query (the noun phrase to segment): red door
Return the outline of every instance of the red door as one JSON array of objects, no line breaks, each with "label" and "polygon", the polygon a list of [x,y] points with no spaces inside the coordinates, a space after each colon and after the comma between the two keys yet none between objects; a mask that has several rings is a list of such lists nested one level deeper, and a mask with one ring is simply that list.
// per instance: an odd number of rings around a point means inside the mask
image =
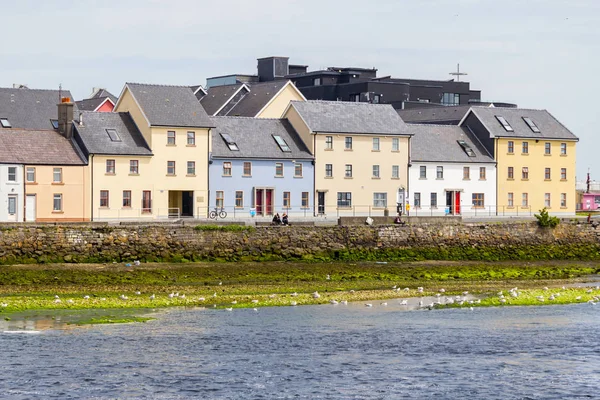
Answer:
[{"label": "red door", "polygon": [[461,192],[457,191],[455,193],[455,214],[458,215],[461,213],[460,204],[460,193]]},{"label": "red door", "polygon": [[263,189],[256,189],[255,193],[255,197],[256,211],[257,215],[263,215]]},{"label": "red door", "polygon": [[266,189],[266,195],[265,202],[266,214],[268,215],[272,215],[273,213],[272,201],[273,197],[273,190],[271,189]]}]

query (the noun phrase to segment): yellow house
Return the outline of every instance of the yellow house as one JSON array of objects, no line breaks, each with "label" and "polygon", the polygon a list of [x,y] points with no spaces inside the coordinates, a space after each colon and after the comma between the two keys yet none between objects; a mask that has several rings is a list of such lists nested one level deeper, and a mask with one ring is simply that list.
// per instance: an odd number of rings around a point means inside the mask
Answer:
[{"label": "yellow house", "polygon": [[[152,187],[142,200],[142,209],[147,209],[149,204],[153,214],[159,217],[192,216],[205,216],[208,208],[208,168],[210,148],[210,129],[213,124],[189,87],[127,83],[124,88],[115,107],[114,112],[128,112],[153,154],[142,166],[148,171]],[[127,158],[120,162],[127,165]]]},{"label": "yellow house", "polygon": [[577,137],[547,111],[515,108],[503,108],[473,107],[464,117],[460,125],[468,128],[475,134],[497,161],[497,195],[498,215],[532,215],[545,207],[552,215],[574,215],[576,210],[575,186],[576,150]]},{"label": "yellow house", "polygon": [[316,101],[292,101],[284,114],[315,157],[315,194],[318,214],[333,215],[383,215],[388,212],[394,216],[398,202],[403,204],[405,194],[408,188],[408,167],[410,134],[405,124],[391,105],[363,103]]},{"label": "yellow house", "polygon": [[289,105],[290,101],[307,101],[303,95],[290,80],[280,80],[276,81],[257,83],[238,83],[230,85],[214,86],[208,89],[207,93],[199,101],[210,116],[240,116],[260,118],[280,118]]}]

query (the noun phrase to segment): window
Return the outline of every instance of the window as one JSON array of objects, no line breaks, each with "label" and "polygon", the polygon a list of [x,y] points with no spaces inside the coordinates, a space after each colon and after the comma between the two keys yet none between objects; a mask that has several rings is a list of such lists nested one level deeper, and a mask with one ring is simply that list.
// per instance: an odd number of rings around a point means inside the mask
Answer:
[{"label": "window", "polygon": [[175,131],[167,131],[167,145],[175,145],[176,143],[176,135]]},{"label": "window", "polygon": [[283,194],[283,207],[285,208],[289,208],[290,206],[290,192],[288,191],[284,191]]},{"label": "window", "polygon": [[275,176],[278,177],[283,177],[284,175],[284,167],[283,163],[279,162],[277,163],[275,163]]},{"label": "window", "polygon": [[220,135],[222,138],[226,143],[230,151],[239,151],[239,148],[236,143],[231,136],[227,133],[220,133]]},{"label": "window", "polygon": [[421,207],[421,193],[419,192],[415,192],[414,195],[414,206],[417,208]]},{"label": "window", "polygon": [[378,104],[380,103],[380,99],[381,95],[379,94],[375,94],[373,97],[373,104]]},{"label": "window", "polygon": [[544,198],[544,206],[548,208],[552,207],[551,206],[551,194],[549,193],[545,193]]},{"label": "window", "polygon": [[545,142],[545,153],[543,154],[548,155],[552,154],[551,153],[551,143],[549,142]]},{"label": "window", "polygon": [[507,178],[510,179],[514,179],[514,167],[508,167],[508,171]]},{"label": "window", "polygon": [[224,207],[224,192],[222,191],[216,191],[216,199],[215,206],[220,208]]},{"label": "window", "polygon": [[528,167],[522,167],[522,178],[523,180],[527,180],[528,178]]},{"label": "window", "polygon": [[484,193],[473,193],[472,196],[472,203],[473,207],[479,208],[483,208],[484,206]]},{"label": "window", "polygon": [[509,207],[513,207],[514,205],[514,193],[510,192],[508,194],[508,205]]},{"label": "window", "polygon": [[11,182],[16,182],[17,180],[17,168],[15,167],[8,167],[8,181]]},{"label": "window", "polygon": [[195,144],[195,132],[191,131],[188,131],[187,134],[187,145],[192,146],[196,145]]},{"label": "window", "polygon": [[10,215],[14,215],[16,214],[17,204],[17,197],[15,196],[10,195],[9,197],[8,195],[8,214]]},{"label": "window", "polygon": [[354,94],[350,95],[350,101],[353,102],[360,102],[360,94]]},{"label": "window", "polygon": [[235,207],[238,208],[243,208],[243,202],[244,192],[242,191],[236,191],[235,194]]},{"label": "window", "polygon": [[528,207],[528,193],[522,193],[522,207]]},{"label": "window", "polygon": [[564,180],[568,179],[567,178],[567,169],[565,168],[561,168],[561,178],[559,179]]},{"label": "window", "polygon": [[561,143],[560,148],[560,154],[562,155],[566,155],[567,153],[567,144],[565,143]]},{"label": "window", "polygon": [[35,167],[27,167],[26,172],[26,178],[27,182],[35,182],[36,180],[36,171]]},{"label": "window", "polygon": [[252,174],[252,163],[250,162],[244,162],[243,167],[243,175],[246,176],[251,176]]},{"label": "window", "polygon": [[106,174],[110,174],[114,175],[115,173],[115,160],[106,160]]},{"label": "window", "polygon": [[294,175],[296,177],[302,177],[303,175],[303,164],[298,162],[296,164],[295,162]]},{"label": "window", "polygon": [[123,193],[123,198],[122,207],[125,208],[129,208],[132,206],[131,191],[129,190],[124,190]]},{"label": "window", "polygon": [[464,167],[463,168],[463,180],[470,180],[470,167],[466,166]]},{"label": "window", "polygon": [[486,167],[480,167],[479,170],[479,179],[482,180],[486,180]]},{"label": "window", "polygon": [[333,165],[331,164],[326,164],[325,167],[325,176],[328,177],[332,177],[333,175]]},{"label": "window", "polygon": [[223,168],[222,175],[225,176],[231,176],[232,174],[232,163],[230,162],[223,162]]},{"label": "window", "polygon": [[313,81],[313,86],[320,86],[322,83],[320,76],[319,78],[314,78]]},{"label": "window", "polygon": [[345,167],[345,177],[348,178],[352,178],[352,165],[348,164],[346,164]]},{"label": "window", "polygon": [[273,137],[278,145],[282,151],[283,152],[287,152],[287,153],[291,152],[291,150],[285,141],[281,136],[277,135],[273,135]]},{"label": "window", "polygon": [[0,118],[0,123],[3,128],[11,128],[12,126],[10,122],[9,122],[7,118]]},{"label": "window", "polygon": [[337,207],[351,207],[352,205],[352,199],[351,192],[338,192],[337,195]]},{"label": "window", "polygon": [[504,117],[500,116],[495,116],[496,118],[504,128],[505,130],[509,132],[513,132],[514,130]]},{"label": "window", "polygon": [[151,213],[152,211],[151,191],[143,191],[142,196],[142,212],[147,213]]},{"label": "window", "polygon": [[372,168],[372,177],[375,178],[380,178],[380,166],[378,165],[373,165]]},{"label": "window", "polygon": [[439,179],[443,179],[443,166],[437,166],[436,169],[436,178]]},{"label": "window", "polygon": [[545,172],[544,179],[546,180],[550,180],[551,178],[551,169],[549,168],[545,168]]},{"label": "window", "polygon": [[53,183],[62,183],[62,168],[54,168],[53,171]]},{"label": "window", "polygon": [[308,208],[309,206],[309,192],[302,192],[302,201],[301,203],[303,208]]},{"label": "window", "polygon": [[528,154],[528,142],[524,141],[523,143],[522,141],[522,154]]},{"label": "window", "polygon": [[190,176],[195,176],[195,161],[188,161],[187,164],[187,175]]},{"label": "window", "polygon": [[392,179],[399,179],[399,166],[397,165],[393,165],[392,168]]},{"label": "window", "polygon": [[462,140],[457,140],[457,142],[469,157],[476,157],[476,155],[472,148],[471,147],[466,141]]},{"label": "window", "polygon": [[398,152],[399,150],[399,138],[392,138],[392,151],[394,152]]},{"label": "window", "polygon": [[374,193],[373,200],[373,206],[379,208],[383,208],[387,207],[387,193]]},{"label": "window", "polygon": [[566,201],[567,194],[565,193],[561,193],[560,196],[560,207],[567,207],[567,199]]},{"label": "window", "polygon": [[61,212],[62,210],[62,194],[54,194],[53,197],[53,211],[56,212]]},{"label": "window", "polygon": [[513,154],[514,152],[514,141],[508,141],[508,146],[507,151],[509,154]]},{"label": "window", "polygon": [[373,144],[372,149],[374,151],[380,151],[380,139],[378,138],[373,138],[372,141]]},{"label": "window", "polygon": [[59,124],[57,119],[50,119],[51,124],[53,128],[53,129],[57,129],[59,128]]},{"label": "window", "polygon": [[119,135],[115,129],[106,129],[106,131],[111,141],[117,142],[121,142],[122,141]]},{"label": "window", "polygon": [[443,93],[441,101],[441,104],[448,106],[452,106],[459,105],[460,103],[460,95],[457,93]]},{"label": "window", "polygon": [[137,160],[130,160],[130,171],[129,173],[133,175],[138,175],[139,173],[139,161]]},{"label": "window", "polygon": [[109,191],[107,190],[101,190],[100,193],[100,207],[104,208],[108,208],[109,206]]},{"label": "window", "polygon": [[345,149],[348,150],[352,150],[352,142],[353,138],[351,137],[345,137]]},{"label": "window", "polygon": [[174,176],[176,172],[175,165],[176,167],[175,161],[167,161],[167,175],[172,175]]},{"label": "window", "polygon": [[325,141],[325,146],[326,150],[332,150],[333,148],[333,136],[326,136]]},{"label": "window", "polygon": [[536,133],[540,133],[540,130],[536,125],[531,118],[527,117],[523,117],[523,119],[532,131]]},{"label": "window", "polygon": [[426,166],[420,166],[419,169],[419,178],[422,179],[427,179]]},{"label": "window", "polygon": [[437,193],[432,192],[431,194],[430,192],[430,204],[431,208],[436,208],[437,206]]}]

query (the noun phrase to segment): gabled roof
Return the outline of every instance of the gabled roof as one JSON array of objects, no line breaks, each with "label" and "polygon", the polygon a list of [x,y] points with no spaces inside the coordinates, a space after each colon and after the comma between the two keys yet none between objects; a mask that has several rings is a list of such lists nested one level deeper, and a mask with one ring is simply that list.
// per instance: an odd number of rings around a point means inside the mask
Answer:
[{"label": "gabled roof", "polygon": [[[75,122],[74,127],[80,139],[86,154],[123,155],[132,155],[151,156],[152,153],[143,136],[135,124],[129,113],[82,112],[82,126]],[[108,134],[107,129],[114,129],[121,141],[113,141]]]},{"label": "gabled roof", "polygon": [[[413,124],[407,124],[409,131],[414,135],[411,139],[411,161],[434,162],[486,163],[495,163],[495,162],[478,140],[465,128],[453,125]],[[474,151],[475,157],[469,157],[458,141],[464,141]]]},{"label": "gabled roof", "polygon": [[410,135],[405,123],[398,115],[395,109],[390,104],[376,104],[356,102],[314,101],[292,101],[290,106],[295,108],[312,132],[327,133],[385,134],[392,135]]},{"label": "gabled roof", "polygon": [[227,114],[229,116],[239,116],[254,117],[287,85],[292,83],[289,81],[283,80],[269,82],[245,84],[250,87],[250,92],[245,95]]},{"label": "gabled roof", "polygon": [[58,113],[57,104],[60,103],[60,96],[73,98],[68,90],[57,91],[53,90],[0,88],[0,118],[7,118],[14,129],[15,128],[44,130],[53,129],[50,119],[58,119]]},{"label": "gabled roof", "polygon": [[224,106],[240,89],[244,84],[240,83],[238,84],[230,85],[216,86],[209,88],[207,95],[201,98],[200,103],[205,110],[208,115],[212,116]]},{"label": "gabled roof", "polygon": [[87,165],[81,152],[74,143],[53,130],[0,129],[0,163],[39,165]]},{"label": "gabled roof", "polygon": [[118,100],[117,97],[105,89],[101,88],[100,88],[88,99],[103,99],[108,97],[113,103],[114,104],[116,104],[117,100]]},{"label": "gabled roof", "polygon": [[193,85],[195,86],[190,86],[191,89],[194,94],[198,100],[199,100],[207,94],[207,92],[202,85]]},{"label": "gabled roof", "polygon": [[79,111],[95,111],[106,101],[110,101],[114,105],[117,101],[112,101],[110,97],[101,97],[97,98],[93,98],[82,100],[76,102]]},{"label": "gabled roof", "polygon": [[407,109],[403,109],[397,110],[400,117],[407,123],[425,123],[429,122],[436,123],[451,123],[457,125],[469,110],[472,106],[466,105],[460,106],[449,106],[431,107]]},{"label": "gabled roof", "polygon": [[[212,156],[219,158],[291,159],[314,159],[304,143],[288,121],[284,119],[260,119],[248,117],[210,117],[216,128],[212,130]],[[229,134],[238,147],[240,151],[231,151],[220,134]],[[272,135],[278,135],[285,141],[291,152],[283,152]]]},{"label": "gabled roof", "polygon": [[[471,113],[479,119],[489,132],[491,137],[513,137],[579,140],[574,134],[546,110],[541,110],[517,108],[501,108],[473,107],[463,119],[461,126]],[[495,116],[503,117],[509,124],[514,131],[507,131]],[[539,129],[540,132],[534,132],[528,125],[523,118],[527,117],[531,119]]]},{"label": "gabled roof", "polygon": [[126,83],[126,88],[128,88],[139,105],[151,126],[186,127],[203,127],[207,128],[212,127],[211,122],[203,107],[201,106],[190,87],[184,86],[154,85],[150,84],[130,83]]}]

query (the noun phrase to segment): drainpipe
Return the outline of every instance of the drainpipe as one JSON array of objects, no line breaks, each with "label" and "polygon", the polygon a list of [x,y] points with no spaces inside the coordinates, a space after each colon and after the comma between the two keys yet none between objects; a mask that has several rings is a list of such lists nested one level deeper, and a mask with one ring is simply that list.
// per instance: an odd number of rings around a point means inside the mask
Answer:
[{"label": "drainpipe", "polygon": [[26,220],[26,174],[26,170],[27,168],[25,164],[23,164],[23,178],[22,182],[23,188],[23,204],[22,209],[23,213],[22,220],[24,223]]},{"label": "drainpipe", "polygon": [[407,172],[406,183],[406,189],[405,193],[404,204],[402,205],[402,209],[408,218],[408,213],[406,210],[406,199],[408,198],[410,191],[410,174],[409,169],[412,168],[411,157],[411,142],[412,136],[408,136],[408,162],[406,172]]},{"label": "drainpipe", "polygon": [[93,162],[94,154],[90,154],[91,174],[91,185],[90,192],[91,190],[90,197],[90,204],[91,208],[90,221],[94,221],[94,217],[93,212],[94,212],[93,199],[93,194],[94,188],[93,190],[94,176],[94,164]]},{"label": "drainpipe", "polygon": [[[206,209],[207,211],[207,217],[208,215],[208,211],[210,208],[210,189],[209,191],[210,185],[210,167],[212,160],[212,154],[211,150],[210,141],[212,133],[211,132],[211,128],[208,129],[207,142],[208,161],[207,170],[207,185],[206,189],[207,205]],[[199,214],[197,217],[199,218]]]},{"label": "drainpipe", "polygon": [[[316,151],[316,133],[314,133],[313,138],[313,172],[313,216],[317,216],[318,214],[318,195],[316,191],[316,159],[315,155]],[[324,203],[324,214],[325,212],[325,208],[326,208]]]},{"label": "drainpipe", "polygon": [[[496,217],[498,214],[498,207],[499,205],[498,200],[499,202],[498,193],[498,167],[497,162],[498,158],[498,138],[495,139],[494,154],[494,159],[496,162],[496,181],[495,185],[496,199]],[[513,201],[514,203],[514,199],[513,197]]]}]

